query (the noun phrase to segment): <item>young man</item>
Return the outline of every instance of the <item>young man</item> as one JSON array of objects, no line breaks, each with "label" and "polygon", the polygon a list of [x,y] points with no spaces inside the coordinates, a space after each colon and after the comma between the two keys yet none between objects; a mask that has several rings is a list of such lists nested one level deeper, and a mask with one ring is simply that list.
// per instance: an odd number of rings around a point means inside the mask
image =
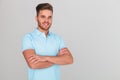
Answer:
[{"label": "young man", "polygon": [[36,8],[37,15],[36,16],[36,20],[38,24],[38,27],[32,32],[25,35],[23,39],[22,47],[22,51],[25,59],[28,65],[28,79],[31,80],[60,80],[60,65],[72,64],[73,62],[73,58],[70,52],[66,47],[64,43],[64,42],[61,37],[49,31],[50,26],[51,28],[53,13],[53,7],[48,3],[41,3],[43,4],[38,4]]}]

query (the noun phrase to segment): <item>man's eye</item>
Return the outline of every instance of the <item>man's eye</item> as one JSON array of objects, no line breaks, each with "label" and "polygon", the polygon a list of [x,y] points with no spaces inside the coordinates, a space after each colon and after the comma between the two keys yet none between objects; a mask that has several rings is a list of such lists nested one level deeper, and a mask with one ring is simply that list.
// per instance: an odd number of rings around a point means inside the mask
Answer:
[{"label": "man's eye", "polygon": [[45,16],[41,16],[41,18],[45,18]]},{"label": "man's eye", "polygon": [[53,17],[51,16],[48,18],[51,19]]}]

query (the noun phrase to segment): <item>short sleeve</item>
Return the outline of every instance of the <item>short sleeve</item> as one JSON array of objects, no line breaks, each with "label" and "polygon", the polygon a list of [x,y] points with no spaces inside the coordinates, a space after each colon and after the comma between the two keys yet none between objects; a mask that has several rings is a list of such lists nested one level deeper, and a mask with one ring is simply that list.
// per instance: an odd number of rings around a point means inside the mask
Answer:
[{"label": "short sleeve", "polygon": [[60,49],[65,48],[66,47],[63,39],[60,37]]},{"label": "short sleeve", "polygon": [[22,52],[25,50],[30,49],[34,49],[32,42],[32,38],[30,34],[28,34],[24,36],[22,40]]}]

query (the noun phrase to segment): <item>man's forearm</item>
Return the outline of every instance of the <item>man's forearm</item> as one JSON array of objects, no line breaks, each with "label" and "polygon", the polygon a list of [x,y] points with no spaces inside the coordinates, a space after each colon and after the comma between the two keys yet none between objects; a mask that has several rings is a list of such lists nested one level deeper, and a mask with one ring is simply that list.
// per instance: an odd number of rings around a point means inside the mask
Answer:
[{"label": "man's forearm", "polygon": [[44,61],[39,61],[39,62],[35,64],[31,63],[30,67],[33,69],[38,69],[52,67],[50,66],[55,65],[53,63],[46,61],[42,62]]},{"label": "man's forearm", "polygon": [[53,63],[46,61],[44,57],[39,55],[33,55],[35,56],[30,56],[28,60],[28,61],[30,68],[35,69],[46,68],[51,66],[54,65]]},{"label": "man's forearm", "polygon": [[[49,67],[52,66],[53,64],[59,64],[59,65],[72,64],[73,63],[73,58],[70,52],[67,48],[63,48],[63,49],[61,49],[57,56],[41,56],[41,55],[34,55],[34,56],[32,56],[29,58],[30,61],[29,62],[31,62],[33,64],[35,63],[35,65],[33,65],[34,68],[46,68],[46,67]],[[46,62],[44,63],[44,62]],[[47,61],[47,62],[46,61]],[[36,64],[37,63],[37,64]],[[47,63],[47,64],[46,64]]]},{"label": "man's forearm", "polygon": [[73,61],[72,57],[67,55],[62,55],[60,56],[46,56],[46,59],[50,62],[56,64],[63,65],[67,64],[71,64]]}]

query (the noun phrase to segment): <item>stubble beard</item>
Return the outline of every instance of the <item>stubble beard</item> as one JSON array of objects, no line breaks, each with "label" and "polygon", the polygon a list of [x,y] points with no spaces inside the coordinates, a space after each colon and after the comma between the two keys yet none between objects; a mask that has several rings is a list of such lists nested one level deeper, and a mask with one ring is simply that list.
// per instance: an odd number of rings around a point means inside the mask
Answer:
[{"label": "stubble beard", "polygon": [[50,25],[46,28],[45,29],[42,25],[41,27],[41,23],[38,22],[38,26],[41,30],[45,31],[49,31],[49,29],[51,25],[49,22]]}]

